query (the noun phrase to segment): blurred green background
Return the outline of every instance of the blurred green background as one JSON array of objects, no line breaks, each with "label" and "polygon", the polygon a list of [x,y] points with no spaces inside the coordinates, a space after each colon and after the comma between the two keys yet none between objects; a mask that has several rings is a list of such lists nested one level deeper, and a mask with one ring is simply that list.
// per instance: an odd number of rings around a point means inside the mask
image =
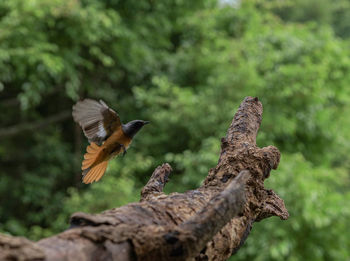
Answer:
[{"label": "blurred green background", "polygon": [[[168,161],[174,170],[166,192],[182,192],[199,186],[210,168],[216,165],[220,149],[220,138],[224,136],[238,106],[245,96],[258,96],[264,107],[263,121],[257,140],[259,146],[276,145],[283,155],[278,170],[273,172],[265,186],[273,189],[283,198],[290,213],[289,221],[271,218],[255,224],[245,245],[232,260],[350,260],[350,179],[350,0],[269,0],[226,1],[208,0],[126,0],[2,0],[0,6],[0,231],[36,240],[67,229],[69,215],[75,211],[97,212],[138,200],[141,189],[156,166]],[[143,119],[152,121],[136,137],[126,156],[112,161],[106,174],[100,182],[89,185],[82,185],[80,166],[87,142],[71,117],[71,107],[79,99],[86,97],[102,99],[119,113],[124,122],[134,119]]]}]

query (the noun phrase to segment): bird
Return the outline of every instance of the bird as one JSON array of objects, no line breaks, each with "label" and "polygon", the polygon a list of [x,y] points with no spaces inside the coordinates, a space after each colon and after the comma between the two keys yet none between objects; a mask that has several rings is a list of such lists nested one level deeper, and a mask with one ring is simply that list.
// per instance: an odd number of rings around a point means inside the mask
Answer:
[{"label": "bird", "polygon": [[92,99],[87,98],[77,102],[72,109],[72,115],[75,122],[79,124],[88,140],[90,144],[87,146],[82,163],[82,182],[86,184],[99,181],[104,174],[108,165],[109,160],[122,153],[125,155],[136,133],[145,125],[149,123],[149,121],[139,120],[133,120],[125,124],[122,123],[117,112],[107,106],[105,102],[101,100],[97,101]]}]

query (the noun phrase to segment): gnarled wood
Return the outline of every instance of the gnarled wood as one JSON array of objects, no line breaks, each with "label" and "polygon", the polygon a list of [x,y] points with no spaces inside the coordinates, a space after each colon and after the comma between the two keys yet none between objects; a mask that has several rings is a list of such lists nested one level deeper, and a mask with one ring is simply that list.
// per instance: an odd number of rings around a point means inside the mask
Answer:
[{"label": "gnarled wood", "polygon": [[162,192],[172,169],[169,164],[164,164],[155,170],[146,186],[142,189],[140,202],[130,204],[98,214],[74,213],[70,219],[71,229],[49,238],[43,239],[35,243],[23,239],[24,248],[14,246],[13,241],[18,239],[11,237],[0,237],[0,258],[11,260],[15,258],[19,260],[225,260],[238,250],[248,236],[253,223],[271,216],[278,216],[282,219],[288,219],[288,214],[283,201],[271,190],[265,190],[263,182],[269,177],[271,169],[277,169],[280,157],[278,149],[272,146],[261,148],[256,147],[256,137],[262,118],[262,106],[257,98],[246,97],[240,106],[225,137],[222,141],[221,152],[218,165],[210,171],[202,186],[195,190],[167,195]]}]

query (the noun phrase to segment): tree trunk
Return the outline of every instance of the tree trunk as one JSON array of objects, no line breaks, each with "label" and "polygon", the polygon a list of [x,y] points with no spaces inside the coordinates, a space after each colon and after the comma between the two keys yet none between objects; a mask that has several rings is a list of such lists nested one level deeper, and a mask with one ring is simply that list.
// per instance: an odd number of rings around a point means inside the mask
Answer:
[{"label": "tree trunk", "polygon": [[202,186],[195,190],[167,195],[162,192],[171,172],[171,166],[166,163],[156,168],[149,181],[142,191],[140,202],[128,204],[119,208],[108,210],[99,214],[74,213],[70,220],[71,228],[57,235],[34,242],[21,238],[0,235],[0,260],[151,260],[226,260],[240,248],[249,234],[253,223],[271,216],[276,216],[287,220],[288,214],[283,201],[273,191],[264,189],[264,180],[269,177],[270,171],[277,168],[280,157],[278,149],[272,146],[261,148],[256,147],[256,137],[262,118],[262,106],[258,98],[246,97],[240,106],[228,130],[226,137],[222,139],[221,153],[217,166],[210,171]]}]

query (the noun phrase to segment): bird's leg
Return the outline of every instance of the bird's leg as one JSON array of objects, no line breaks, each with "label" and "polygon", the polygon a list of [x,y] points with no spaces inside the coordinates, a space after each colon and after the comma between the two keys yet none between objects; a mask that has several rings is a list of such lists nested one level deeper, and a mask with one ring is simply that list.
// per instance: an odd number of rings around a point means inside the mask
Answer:
[{"label": "bird's leg", "polygon": [[120,145],[123,150],[123,158],[127,152],[126,148],[125,148],[124,144],[120,144]]}]

